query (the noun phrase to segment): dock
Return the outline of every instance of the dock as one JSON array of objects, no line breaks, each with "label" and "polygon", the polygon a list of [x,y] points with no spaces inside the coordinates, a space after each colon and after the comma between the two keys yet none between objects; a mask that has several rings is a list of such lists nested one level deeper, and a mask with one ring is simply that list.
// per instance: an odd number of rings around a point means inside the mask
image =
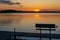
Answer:
[{"label": "dock", "polygon": [[[16,32],[16,36],[21,37],[40,37],[40,34],[38,33],[34,33],[22,32]],[[14,36],[14,32],[4,31],[0,31],[0,38],[3,38],[1,37],[5,38],[5,36],[9,38],[9,37],[13,37]],[[60,39],[60,34],[51,34],[51,36],[52,39]],[[44,38],[49,38],[50,36],[49,34],[41,34],[41,37]]]}]

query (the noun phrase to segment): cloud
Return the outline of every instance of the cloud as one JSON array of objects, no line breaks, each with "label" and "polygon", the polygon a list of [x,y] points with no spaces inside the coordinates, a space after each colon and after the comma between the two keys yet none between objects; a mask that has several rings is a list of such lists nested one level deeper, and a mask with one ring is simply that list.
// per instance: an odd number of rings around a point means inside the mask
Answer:
[{"label": "cloud", "polygon": [[8,0],[0,0],[0,4],[8,4],[12,2]]},{"label": "cloud", "polygon": [[10,2],[12,1],[6,0],[0,0],[0,2]]},{"label": "cloud", "polygon": [[0,4],[6,4],[10,5],[17,4],[21,4],[19,3],[14,3],[9,0],[0,0]]}]

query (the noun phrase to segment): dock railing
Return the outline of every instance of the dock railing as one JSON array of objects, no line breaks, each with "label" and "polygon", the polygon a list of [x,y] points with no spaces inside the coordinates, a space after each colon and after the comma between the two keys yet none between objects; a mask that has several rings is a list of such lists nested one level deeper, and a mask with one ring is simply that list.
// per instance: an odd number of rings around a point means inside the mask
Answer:
[{"label": "dock railing", "polygon": [[50,38],[48,39],[51,40],[52,36],[51,38],[51,31],[55,31],[57,27],[55,24],[36,24],[35,27],[36,25],[36,30],[39,30],[40,32],[40,40],[41,40],[41,38],[42,30],[47,31],[49,31]]}]

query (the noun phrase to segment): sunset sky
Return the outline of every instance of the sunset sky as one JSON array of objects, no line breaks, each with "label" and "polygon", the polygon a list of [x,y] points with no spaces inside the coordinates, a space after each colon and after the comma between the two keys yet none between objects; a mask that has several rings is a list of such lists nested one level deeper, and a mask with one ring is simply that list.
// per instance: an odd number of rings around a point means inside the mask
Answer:
[{"label": "sunset sky", "polygon": [[[60,0],[0,0],[0,10],[10,9],[17,10],[26,10],[30,11],[35,9],[44,10],[60,10]],[[9,3],[22,3],[20,4],[15,4],[9,5]],[[6,2],[6,1],[10,1],[11,2]]]}]

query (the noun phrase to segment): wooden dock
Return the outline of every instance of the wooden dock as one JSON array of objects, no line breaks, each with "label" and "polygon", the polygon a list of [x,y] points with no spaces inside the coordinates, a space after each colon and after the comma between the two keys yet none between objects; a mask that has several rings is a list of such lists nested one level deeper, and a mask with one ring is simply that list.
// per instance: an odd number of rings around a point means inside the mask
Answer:
[{"label": "wooden dock", "polygon": [[[16,33],[16,35],[22,37],[22,36],[25,37],[40,37],[40,34],[38,33],[28,33],[23,32],[19,33]],[[51,34],[51,38],[56,39],[60,39],[60,34]],[[41,37],[44,38],[50,38],[50,35],[48,34],[41,34]]]},{"label": "wooden dock", "polygon": [[[16,32],[16,36],[21,37],[40,37],[40,34],[38,33],[34,33],[22,32]],[[14,36],[14,32],[4,31],[0,31],[0,35],[1,37],[0,38],[4,37],[3,38],[7,37],[11,37]],[[60,34],[51,34],[51,36],[52,39],[60,39]],[[41,37],[44,38],[49,38],[50,36],[49,34],[41,34]]]}]

